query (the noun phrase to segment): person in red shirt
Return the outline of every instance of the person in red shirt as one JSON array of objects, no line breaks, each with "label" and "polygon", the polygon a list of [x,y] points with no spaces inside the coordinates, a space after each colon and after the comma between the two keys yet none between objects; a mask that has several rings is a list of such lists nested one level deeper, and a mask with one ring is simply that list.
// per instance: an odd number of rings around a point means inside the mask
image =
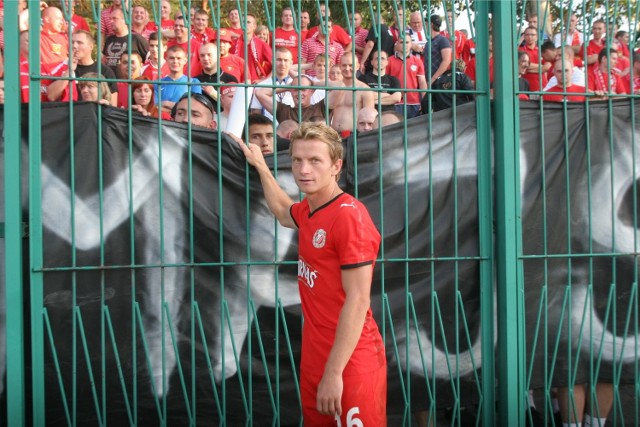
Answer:
[{"label": "person in red shirt", "polygon": [[282,26],[275,29],[274,36],[274,44],[276,48],[283,47],[287,48],[291,52],[293,59],[293,63],[297,65],[299,38],[298,33],[295,29],[293,23],[293,12],[290,7],[286,7],[282,10],[281,17]]},{"label": "person in red shirt", "polygon": [[[246,14],[246,32],[236,42],[233,53],[245,61],[246,70],[245,75],[248,82],[256,83],[264,79],[271,74],[272,68],[272,48],[257,37],[254,37],[257,26],[255,16],[251,14]],[[246,58],[245,55],[245,45],[246,47]]]},{"label": "person in red shirt", "polygon": [[[118,67],[117,77],[120,79],[131,80],[137,79],[141,75],[142,63],[142,57],[136,52],[132,52],[130,55],[126,52],[121,55]],[[117,107],[126,108],[130,105],[129,98],[129,91],[130,83],[126,82],[117,82]]]},{"label": "person in red shirt", "polygon": [[239,83],[243,83],[245,80],[245,63],[243,59],[231,53],[230,52],[233,42],[231,38],[231,34],[226,28],[219,31],[220,47],[220,52],[219,67],[221,71],[233,75]]},{"label": "person in red shirt", "polygon": [[538,31],[536,27],[530,26],[524,31],[524,45],[518,49],[525,52],[529,55],[529,67],[523,77],[529,82],[529,90],[533,92],[538,92],[547,85],[547,79],[546,72],[552,67],[550,63],[543,64],[538,49]]},{"label": "person in red shirt", "polygon": [[148,41],[150,34],[157,31],[157,27],[149,21],[149,15],[147,10],[143,6],[139,5],[135,5],[132,9],[131,16],[131,32],[139,35]]},{"label": "person in red shirt", "polygon": [[202,9],[198,9],[195,13],[193,23],[191,37],[196,39],[201,45],[212,42],[217,38],[216,31],[209,27],[208,26],[209,20],[209,16],[207,12]]},{"label": "person in red shirt", "polygon": [[[441,35],[450,40],[453,48],[454,58],[457,59],[461,58],[467,44],[467,37],[463,33],[458,30],[454,30],[455,19],[454,18],[454,14],[451,10],[446,12],[447,26],[447,30],[441,31]],[[448,31],[454,31],[454,36],[452,39]]]},{"label": "person in red shirt", "polygon": [[90,28],[86,20],[82,16],[75,14],[75,8],[77,1],[75,0],[67,0],[62,2],[63,8],[68,6],[68,11],[70,12],[71,18],[72,32],[75,32],[77,30],[82,30],[90,32]]},{"label": "person in red shirt", "polygon": [[239,10],[236,8],[234,8],[229,11],[228,16],[228,21],[230,26],[226,28],[227,32],[230,37],[234,42],[242,36],[244,32],[241,26]]},{"label": "person in red shirt", "polygon": [[42,25],[40,50],[41,56],[41,64],[45,65],[58,64],[68,58],[69,50],[69,44],[67,35],[64,31],[66,24],[61,10],[55,7],[47,7],[42,14]]},{"label": "person in red shirt", "polygon": [[[604,21],[600,19],[593,22],[592,27],[592,38],[589,42],[586,48],[586,54],[587,56],[586,61],[587,65],[593,68],[597,67],[599,53],[606,47],[605,37],[606,35],[606,26]],[[580,52],[585,51],[581,47]]]},{"label": "person in red shirt", "polygon": [[607,50],[606,48],[601,50],[598,56],[598,66],[589,70],[588,77],[588,89],[601,95],[612,94],[622,94],[626,93],[624,85],[621,78],[617,74],[613,72],[611,67],[615,65],[618,59],[618,54],[616,50],[611,48]]},{"label": "person in red shirt", "polygon": [[[492,87],[494,79],[494,68],[493,45],[493,38],[492,34],[489,34],[489,41],[488,45],[489,55],[489,76],[490,86]],[[475,84],[476,80],[476,56],[470,59],[464,72]]]},{"label": "person in red shirt", "polygon": [[306,197],[296,204],[276,181],[265,161],[260,147],[255,144],[246,145],[235,137],[248,162],[258,171],[269,208],[283,226],[298,229],[298,284],[305,322],[303,326],[300,387],[304,425],[357,425],[372,426],[386,426],[386,359],[384,345],[370,307],[370,299],[373,271],[381,238],[365,206],[352,196],[343,192],[338,183],[342,167],[343,146],[339,134],[325,124],[304,122],[290,136],[291,142],[289,150],[292,161],[292,172],[299,189]]},{"label": "person in red shirt", "polygon": [[356,57],[357,55],[359,61],[362,61],[362,54],[365,47],[368,34],[368,30],[362,27],[362,18],[361,14],[357,10],[352,14],[350,14],[350,20],[352,23],[354,31],[353,32],[353,42],[355,45]]},{"label": "person in red shirt", "polygon": [[640,53],[636,53],[633,57],[633,67],[631,71],[622,79],[625,86],[625,93],[630,94],[640,94]]},{"label": "person in red shirt", "polygon": [[301,11],[300,14],[300,41],[304,41],[307,37],[307,36],[309,29],[310,20],[310,16],[308,11]]},{"label": "person in red shirt", "polygon": [[428,88],[423,61],[419,56],[413,55],[411,53],[412,38],[408,33],[394,44],[395,55],[388,58],[387,74],[394,76],[400,81],[400,87],[409,90],[403,93],[403,100],[395,105],[395,110],[404,115],[405,105],[407,110],[406,115],[407,118],[413,118],[419,114],[421,106],[421,95],[417,90],[419,89],[424,90]]},{"label": "person in red shirt", "polygon": [[197,40],[191,38],[188,30],[185,26],[186,23],[183,16],[176,16],[174,23],[174,27],[175,39],[167,43],[169,49],[173,46],[180,46],[189,57],[191,66],[190,73],[189,70],[189,62],[186,63],[184,67],[184,74],[190,77],[194,77],[202,72],[202,68],[199,59],[199,49],[201,45]]},{"label": "person in red shirt", "polygon": [[[572,61],[568,60],[559,59],[554,63],[553,72],[558,82],[557,85],[547,90],[543,95],[543,100],[550,102],[561,102],[565,101],[578,102],[584,102],[586,99],[586,88],[582,86],[574,85],[572,81],[573,66]],[[572,93],[576,95],[570,95],[569,93]]]},{"label": "person in red shirt", "polygon": [[149,43],[149,54],[142,67],[141,75],[151,80],[157,80],[168,75],[170,71],[164,59],[164,53],[167,49],[167,41],[165,37],[161,35],[161,41],[158,40],[158,32],[150,34]]}]

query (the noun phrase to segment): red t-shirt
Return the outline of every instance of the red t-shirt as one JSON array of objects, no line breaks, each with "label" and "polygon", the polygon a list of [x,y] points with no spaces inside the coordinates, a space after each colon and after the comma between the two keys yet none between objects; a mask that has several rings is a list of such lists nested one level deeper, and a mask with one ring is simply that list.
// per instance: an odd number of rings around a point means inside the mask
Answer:
[{"label": "red t-shirt", "polygon": [[[327,48],[327,45],[319,41],[317,37],[313,37],[304,41],[301,48],[301,59],[302,63],[313,63],[316,57],[320,55],[324,55]],[[339,61],[344,52],[343,48],[339,43],[331,41],[328,46],[328,55],[335,65],[340,62]],[[307,69],[307,74],[314,77],[316,74],[314,68]]]},{"label": "red t-shirt", "polygon": [[[41,102],[48,102],[49,100],[47,96],[48,88],[55,80],[47,80],[45,76],[60,77],[68,70],[68,64],[66,61],[55,64],[42,64],[41,68],[41,72],[43,79],[41,82]],[[76,87],[75,80],[72,80],[68,86],[66,87],[58,101],[69,101],[72,97],[74,101],[78,100],[77,88]]]},{"label": "red t-shirt", "polygon": [[[454,47],[455,59],[459,59],[463,57],[467,44],[467,37],[460,31],[456,30],[454,34],[454,38],[452,44],[453,49]],[[441,31],[440,34],[451,41],[450,34],[446,31]]]},{"label": "red t-shirt", "polygon": [[161,78],[169,75],[170,71],[166,62],[162,63],[160,75],[158,73],[158,68],[152,64],[148,59],[143,65],[141,71],[141,75],[146,77],[152,80],[157,80]]},{"label": "red t-shirt", "polygon": [[192,38],[197,40],[200,44],[205,44],[210,42],[212,43],[216,41],[217,35],[216,31],[211,28],[207,27],[206,27],[204,32],[200,34],[195,32],[193,29],[191,35]]},{"label": "red t-shirt", "polygon": [[273,38],[276,48],[285,47],[291,52],[293,60],[293,64],[298,64],[298,49],[299,39],[298,34],[295,29],[289,30],[285,30],[279,26],[275,31]]},{"label": "red t-shirt", "polygon": [[244,70],[244,60],[233,54],[229,54],[225,57],[220,57],[219,64],[220,70],[232,75],[236,78],[239,83],[243,83],[245,81]]},{"label": "red t-shirt", "polygon": [[69,50],[69,46],[67,34],[61,33],[50,34],[42,31],[41,36],[40,53],[41,51],[41,64],[58,64],[68,58]]},{"label": "red t-shirt", "polygon": [[[388,59],[388,64],[386,70],[386,74],[396,77],[400,82],[401,88],[410,89],[414,89],[403,93],[403,96],[406,97],[406,103],[410,105],[420,105],[420,95],[418,91],[418,76],[425,76],[424,62],[414,55],[409,55],[406,59],[406,83],[404,80],[404,61],[394,55]],[[402,100],[397,105],[403,104]]]},{"label": "red t-shirt", "polygon": [[[298,270],[298,282],[304,320],[302,336],[302,353],[301,370],[310,375],[322,375],[334,341],[340,313],[346,298],[342,283],[342,270],[364,266],[373,266],[376,260],[381,237],[363,204],[350,195],[343,193],[311,214],[307,199],[291,206],[290,213],[298,228],[299,251]],[[367,373],[385,365],[385,349],[370,307],[367,311],[361,336],[343,372],[343,376]]]},{"label": "red t-shirt", "polygon": [[[476,58],[474,55],[467,64],[465,71],[465,73],[469,78],[475,82],[477,77],[476,76]],[[494,62],[493,57],[489,57],[489,72],[490,84],[493,84],[494,80]]]},{"label": "red t-shirt", "polygon": [[[562,102],[566,99],[567,101],[574,102],[582,102],[586,101],[585,95],[586,91],[585,87],[576,85],[572,85],[568,87],[564,88],[561,86],[556,85],[545,92],[542,97],[544,101],[553,102]],[[579,94],[577,95],[562,95],[563,92],[572,93]]]}]

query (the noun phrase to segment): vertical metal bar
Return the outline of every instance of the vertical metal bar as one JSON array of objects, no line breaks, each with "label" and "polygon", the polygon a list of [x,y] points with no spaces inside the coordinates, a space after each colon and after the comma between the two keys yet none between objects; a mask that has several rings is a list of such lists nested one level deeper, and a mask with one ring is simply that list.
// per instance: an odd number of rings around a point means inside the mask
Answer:
[{"label": "vertical metal bar", "polygon": [[25,363],[23,304],[22,249],[22,212],[21,189],[21,106],[19,58],[19,47],[18,2],[7,2],[5,13],[5,57],[6,103],[4,111],[4,147],[5,157],[4,161],[5,235],[5,261],[6,347],[7,425],[16,426],[25,425]]},{"label": "vertical metal bar", "polygon": [[524,361],[522,327],[524,313],[520,312],[520,293],[522,284],[518,272],[518,201],[519,193],[518,152],[517,112],[515,86],[514,46],[512,40],[513,31],[512,27],[515,23],[515,2],[492,1],[493,14],[495,65],[495,97],[496,101],[495,140],[495,183],[496,205],[496,258],[498,325],[497,361],[501,367],[497,374],[498,385],[499,425],[510,426],[524,425]]},{"label": "vertical metal bar", "polygon": [[491,143],[491,111],[489,61],[489,27],[488,18],[489,8],[487,2],[478,2],[478,9],[476,15],[476,31],[478,43],[476,45],[476,63],[484,65],[477,67],[476,89],[484,93],[477,95],[476,106],[477,110],[478,192],[478,213],[480,269],[480,282],[482,346],[482,425],[488,426],[495,425],[495,407],[494,384],[495,380],[494,323],[494,316],[493,245],[493,209]]}]

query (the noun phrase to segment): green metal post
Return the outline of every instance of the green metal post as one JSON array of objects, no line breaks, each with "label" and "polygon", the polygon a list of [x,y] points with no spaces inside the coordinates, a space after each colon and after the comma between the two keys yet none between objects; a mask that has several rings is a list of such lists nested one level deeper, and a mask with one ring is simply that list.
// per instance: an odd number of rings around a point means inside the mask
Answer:
[{"label": "green metal post", "polygon": [[5,243],[6,331],[6,340],[7,368],[6,375],[7,397],[7,425],[16,426],[25,426],[25,361],[23,307],[22,246],[21,172],[21,112],[18,22],[18,2],[10,2],[5,3],[5,59],[6,99],[4,113],[4,149],[5,153],[4,170],[4,185],[6,233]]},{"label": "green metal post", "polygon": [[[31,318],[32,384],[33,426],[45,426],[45,392],[44,369],[44,354],[45,348],[43,306],[44,302],[42,269],[43,265],[42,207],[41,163],[42,156],[41,149],[41,122],[40,78],[30,80],[29,122],[36,125],[29,128],[29,188],[30,272],[30,296]],[[29,1],[29,36],[30,46],[39,46],[41,18],[40,5],[38,1]],[[40,76],[40,49],[29,49],[29,71],[31,76]]]},{"label": "green metal post", "polygon": [[519,190],[518,156],[519,140],[517,129],[517,105],[518,99],[515,95],[514,45],[513,40],[515,17],[515,2],[507,1],[492,1],[493,10],[495,91],[495,144],[496,248],[497,310],[498,324],[497,364],[501,368],[497,371],[499,412],[499,424],[505,426],[523,426],[525,409],[524,390],[524,338],[521,333],[524,313],[520,312],[521,284],[519,280],[518,270]]},{"label": "green metal post", "polygon": [[478,179],[478,197],[480,257],[480,284],[482,335],[482,425],[489,426],[495,425],[495,368],[494,293],[493,266],[494,259],[493,252],[493,204],[492,181],[491,110],[489,64],[489,46],[487,42],[489,38],[489,26],[488,22],[489,4],[485,2],[478,2],[476,26],[476,36],[478,41],[476,55],[477,64],[486,64],[477,68],[477,77],[476,88],[483,93],[477,96],[477,121]]}]

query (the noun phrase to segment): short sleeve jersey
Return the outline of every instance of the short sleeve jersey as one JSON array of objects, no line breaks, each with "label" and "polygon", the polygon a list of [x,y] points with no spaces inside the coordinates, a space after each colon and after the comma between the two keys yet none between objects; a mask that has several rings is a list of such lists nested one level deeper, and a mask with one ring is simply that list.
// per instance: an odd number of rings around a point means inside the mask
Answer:
[{"label": "short sleeve jersey", "polygon": [[[334,342],[340,312],[344,304],[346,297],[342,284],[341,276],[342,270],[363,266],[374,265],[381,239],[379,234],[364,205],[350,195],[342,193],[323,206],[311,213],[307,200],[292,205],[290,212],[299,230],[299,238],[298,283],[304,317],[301,370],[312,375],[322,375],[325,365]],[[385,365],[385,351],[379,331],[370,309],[368,309],[360,338],[344,371],[344,376],[365,374]]]}]

